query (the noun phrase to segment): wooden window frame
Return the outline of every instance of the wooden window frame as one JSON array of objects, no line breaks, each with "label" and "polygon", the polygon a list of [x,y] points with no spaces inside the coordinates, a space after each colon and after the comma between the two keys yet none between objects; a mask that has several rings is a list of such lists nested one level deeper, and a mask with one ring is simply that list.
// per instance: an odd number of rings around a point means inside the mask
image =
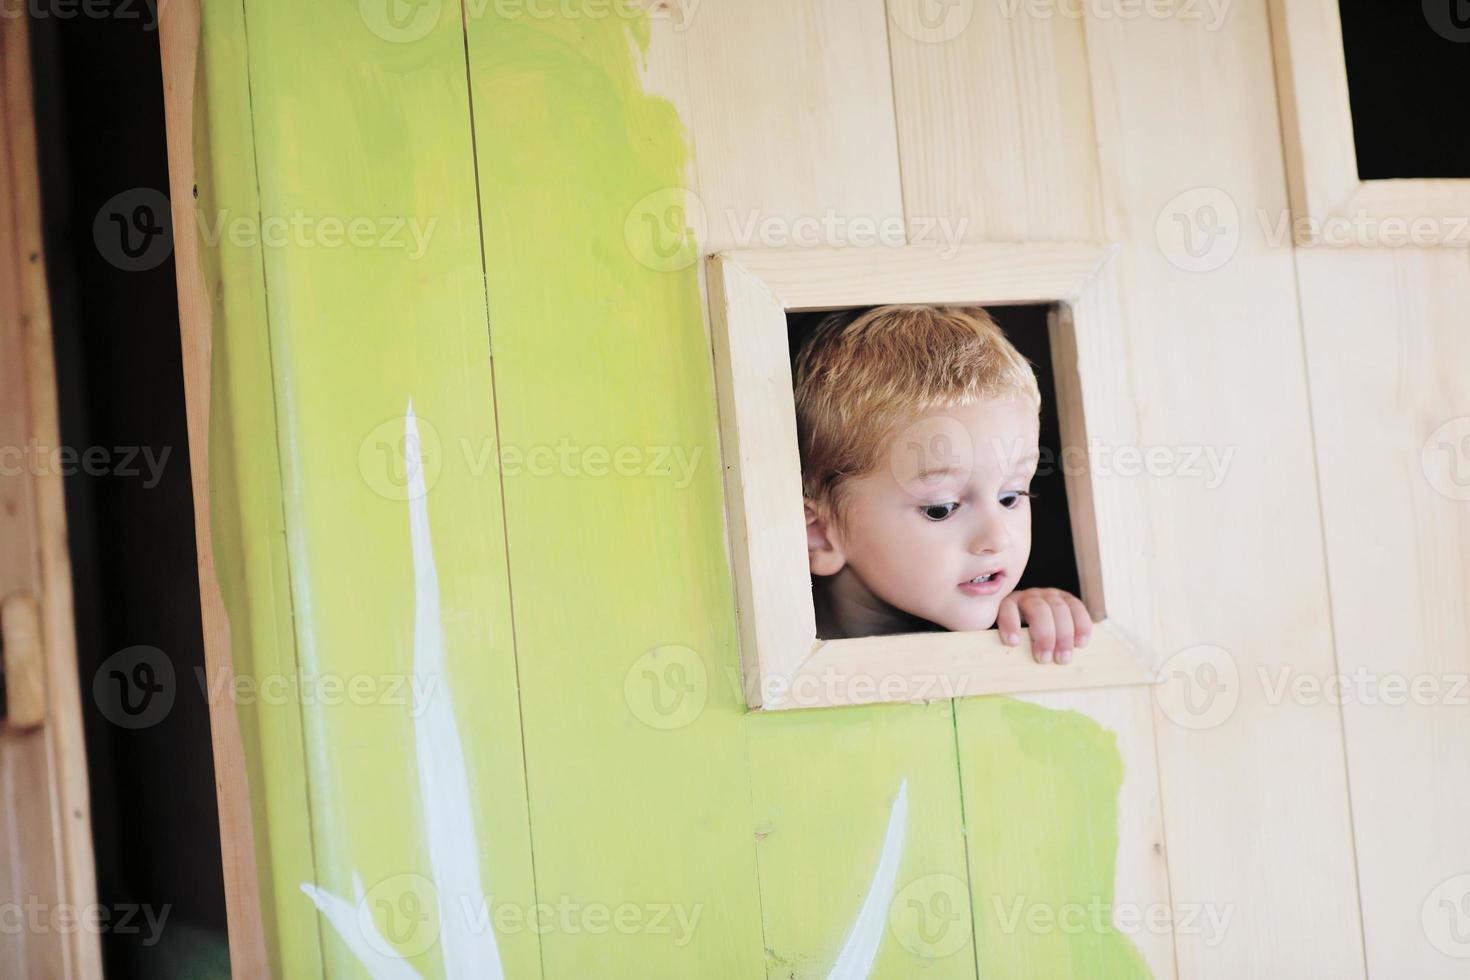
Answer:
[{"label": "wooden window frame", "polygon": [[[1470,179],[1436,178],[1361,179],[1358,168],[1338,0],[1270,0],[1273,46],[1293,225],[1309,219],[1308,228],[1323,228],[1334,222],[1362,222],[1381,226],[1386,219],[1409,222],[1417,218],[1449,218],[1470,214]],[[1456,247],[1470,246],[1470,228],[1457,228],[1435,238],[1433,245]],[[1298,244],[1312,243],[1302,227],[1295,230]]]},{"label": "wooden window frame", "polygon": [[1087,244],[978,244],[942,258],[932,247],[736,250],[709,256],[706,269],[724,465],[729,538],[745,696],[751,709],[773,710],[1155,683],[1157,668],[1124,627],[1109,617],[1098,528],[1124,523],[1097,489],[1091,469],[1069,467],[1065,476],[1083,600],[1097,624],[1092,639],[1068,665],[1035,663],[1027,629],[1019,648],[1003,646],[996,631],[920,633],[819,641],[808,564],[787,319],[787,312],[902,303],[971,303],[984,306],[1051,305],[1048,320],[1063,446],[1086,446],[1090,409],[1118,409],[1098,402],[1107,396],[1084,389],[1082,378],[1107,375],[1123,346],[1116,285],[1116,248]]}]

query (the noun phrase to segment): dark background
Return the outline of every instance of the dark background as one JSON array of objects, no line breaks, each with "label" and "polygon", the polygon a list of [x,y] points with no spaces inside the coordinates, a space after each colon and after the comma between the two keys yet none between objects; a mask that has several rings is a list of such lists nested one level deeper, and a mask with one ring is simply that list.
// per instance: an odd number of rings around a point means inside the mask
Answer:
[{"label": "dark background", "polygon": [[[101,8],[108,16],[87,16],[84,6],[31,8],[29,24],[41,175],[45,254],[53,321],[63,446],[107,448],[118,463],[117,447],[149,447],[157,457],[169,450],[158,484],[147,488],[147,468],[135,460],[141,475],[76,473],[64,479],[76,605],[78,650],[100,903],[114,911],[128,903],[153,905],[157,916],[169,911],[158,943],[145,945],[149,932],[101,934],[107,977],[228,977],[223,890],[207,702],[195,677],[203,659],[174,269],[166,242],[153,267],[128,271],[112,260],[120,242],[93,234],[99,211],[117,195],[168,191],[158,32],[149,4],[136,0]],[[113,653],[135,645],[152,646],[173,665],[172,705],[158,723],[132,731],[109,720],[92,689],[100,665]],[[150,219],[167,227],[167,210]]]},{"label": "dark background", "polygon": [[[1042,401],[1039,443],[1042,448],[1042,463],[1030,489],[1037,495],[1032,501],[1032,555],[1016,588],[1051,587],[1081,595],[1064,476],[1061,467],[1061,445],[1051,353],[1047,329],[1048,305],[1029,306],[999,306],[986,308],[1018,351],[1030,361],[1037,374]],[[788,341],[793,364],[798,347],[830,311],[788,313]],[[873,307],[862,307],[845,311],[852,320]]]},{"label": "dark background", "polygon": [[1361,179],[1470,177],[1470,18],[1470,0],[1341,0],[1340,6],[1358,163]]}]

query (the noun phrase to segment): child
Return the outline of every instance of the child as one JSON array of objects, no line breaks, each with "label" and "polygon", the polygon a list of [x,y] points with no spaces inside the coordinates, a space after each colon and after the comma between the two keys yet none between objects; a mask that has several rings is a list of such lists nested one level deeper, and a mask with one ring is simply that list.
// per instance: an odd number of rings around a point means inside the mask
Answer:
[{"label": "child", "polygon": [[1029,485],[1038,461],[1040,395],[1032,369],[982,308],[899,305],[876,308],[847,323],[850,313],[827,316],[802,346],[794,370],[809,554],[819,637],[829,639],[933,630],[985,630],[997,624],[1004,644],[1018,646],[1024,616],[1037,662],[1069,663],[1074,647],[1085,646],[1093,624],[1079,599],[1058,589],[1014,590],[1029,556],[1031,543]]}]

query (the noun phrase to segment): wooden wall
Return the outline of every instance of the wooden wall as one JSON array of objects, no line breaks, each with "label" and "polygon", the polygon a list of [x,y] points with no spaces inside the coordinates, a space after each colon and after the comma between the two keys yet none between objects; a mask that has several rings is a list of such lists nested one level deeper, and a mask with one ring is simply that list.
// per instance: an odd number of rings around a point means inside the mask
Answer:
[{"label": "wooden wall", "polygon": [[[1465,707],[1348,705],[1274,694],[1281,670],[1322,680],[1354,668],[1439,676],[1467,670],[1466,504],[1434,491],[1419,458],[1428,431],[1470,409],[1462,325],[1470,274],[1463,250],[1308,253],[1265,233],[1288,201],[1265,1],[1151,6],[1140,16],[1068,16],[1077,6],[993,3],[857,0],[660,3],[635,19],[614,5],[430,2],[391,18],[380,3],[203,2],[200,34],[181,0],[165,13],[165,65],[200,64],[178,78],[169,116],[178,249],[199,258],[184,307],[204,528],[218,571],[212,670],[424,680],[441,685],[423,704],[293,702],[239,709],[244,751],[221,777],[226,827],[253,821],[257,896],[247,853],[232,906],[236,962],[268,962],[278,975],[405,976],[391,945],[424,977],[494,957],[509,976],[1362,976],[1450,976],[1457,967],[1420,922],[1431,889],[1469,867]],[[1116,242],[1127,341],[1115,353],[1137,449],[1167,449],[1172,468],[1101,478],[1153,516],[1147,539],[1114,542],[1139,568],[1115,599],[1166,668],[1161,686],[761,716],[742,709],[699,252],[767,244],[805,219],[841,228],[898,219],[943,262],[944,228],[968,240]],[[182,200],[196,188],[201,215],[401,216],[432,229],[426,248],[203,241]],[[457,901],[576,909],[572,926],[464,928]],[[1117,925],[1070,930],[1009,921],[1017,905],[1049,914],[1100,903]],[[587,928],[587,910],[639,909],[636,928]],[[411,416],[421,435],[422,488],[402,465]],[[626,471],[595,474],[588,448],[628,452]],[[687,933],[652,925],[652,908],[695,917]],[[1209,452],[1227,463],[1215,481],[1184,462]],[[570,445],[578,463],[530,466]],[[1224,233],[1200,253],[1179,235]],[[696,247],[678,237],[687,217],[700,227]]]}]

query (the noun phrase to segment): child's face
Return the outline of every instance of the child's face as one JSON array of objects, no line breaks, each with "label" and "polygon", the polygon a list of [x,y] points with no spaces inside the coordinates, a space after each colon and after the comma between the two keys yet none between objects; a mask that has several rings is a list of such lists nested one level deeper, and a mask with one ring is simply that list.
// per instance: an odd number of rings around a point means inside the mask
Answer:
[{"label": "child's face", "polygon": [[897,426],[889,445],[886,465],[848,483],[847,534],[829,532],[830,552],[812,551],[812,572],[825,575],[847,568],[857,587],[897,610],[954,631],[987,629],[994,624],[1001,600],[1013,590],[1029,557],[1031,541],[1029,486],[1037,465],[1039,424],[1036,406],[1023,398],[1005,398],[931,411],[910,424]]}]

